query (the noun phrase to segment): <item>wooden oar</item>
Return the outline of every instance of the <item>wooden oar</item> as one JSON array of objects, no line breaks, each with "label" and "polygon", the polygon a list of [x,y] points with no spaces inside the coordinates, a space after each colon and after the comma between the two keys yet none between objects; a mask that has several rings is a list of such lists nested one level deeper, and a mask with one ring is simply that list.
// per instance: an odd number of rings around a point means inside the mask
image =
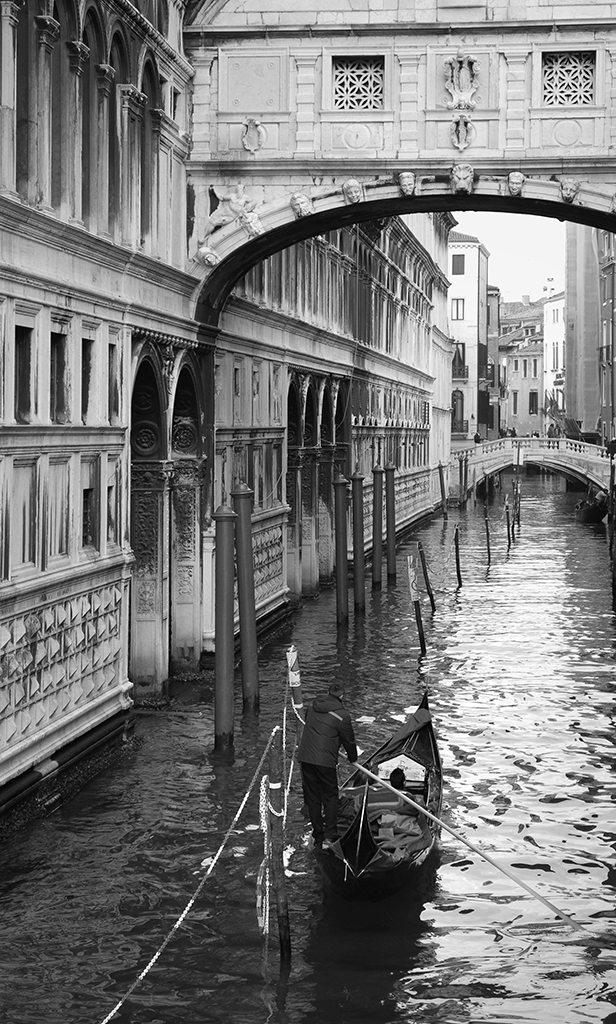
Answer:
[{"label": "wooden oar", "polygon": [[583,926],[578,923],[533,889],[507,868],[499,864],[455,829],[448,825],[421,805],[416,802],[402,791],[396,789],[387,782],[371,772],[358,763],[354,763],[354,767],[390,791],[424,815],[436,823],[517,884],[542,903],[565,922],[578,930],[584,930]]}]

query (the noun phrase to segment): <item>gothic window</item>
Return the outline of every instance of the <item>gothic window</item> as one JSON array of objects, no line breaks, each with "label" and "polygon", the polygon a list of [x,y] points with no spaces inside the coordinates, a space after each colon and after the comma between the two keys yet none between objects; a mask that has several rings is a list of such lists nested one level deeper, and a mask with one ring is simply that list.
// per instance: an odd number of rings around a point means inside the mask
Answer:
[{"label": "gothic window", "polygon": [[54,5],[53,16],[60,26],[59,36],[52,50],[51,73],[51,201],[54,209],[60,210],[68,203],[67,178],[68,151],[73,142],[68,136],[67,114],[68,110],[68,62],[66,58],[68,34],[63,6]]},{"label": "gothic window", "polygon": [[545,105],[592,105],[595,101],[595,72],[596,56],[594,52],[559,52],[555,53],[544,53],[542,65],[543,101]]},{"label": "gothic window", "polygon": [[384,57],[334,57],[333,62],[333,105],[335,109],[346,110],[375,110],[384,108]]},{"label": "gothic window", "polygon": [[102,46],[91,14],[87,17],[83,35],[83,41],[88,50],[84,60],[82,83],[82,175],[81,179],[82,195],[82,217],[85,225],[91,230],[96,230],[97,174],[98,148],[97,126],[98,118],[98,92],[96,66],[101,63]]},{"label": "gothic window", "polygon": [[109,135],[108,158],[108,220],[109,230],[114,240],[119,240],[120,228],[120,207],[121,193],[120,189],[121,173],[120,163],[121,157],[121,108],[119,100],[119,87],[127,82],[128,72],[128,66],[125,49],[121,37],[116,34],[112,43],[110,53],[110,64],[115,73],[109,99]]},{"label": "gothic window", "polygon": [[155,129],[152,112],[160,107],[160,100],[157,75],[152,64],[148,62],[143,74],[142,91],[146,96],[142,122],[141,169],[141,243],[147,253],[155,250],[155,241],[153,237],[154,221],[153,215],[156,201],[156,173],[158,158]]}]

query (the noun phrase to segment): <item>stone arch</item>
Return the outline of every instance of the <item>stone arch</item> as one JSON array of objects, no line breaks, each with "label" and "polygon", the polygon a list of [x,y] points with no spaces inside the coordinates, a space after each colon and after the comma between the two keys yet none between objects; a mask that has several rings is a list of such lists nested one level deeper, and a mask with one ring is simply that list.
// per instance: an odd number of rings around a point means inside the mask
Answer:
[{"label": "stone arch", "polygon": [[[452,432],[464,432],[461,425],[464,421],[465,406],[464,397],[464,392],[460,389],[454,389],[451,396],[452,418]],[[456,431],[456,427],[460,428]]]},{"label": "stone arch", "polygon": [[298,383],[294,375],[290,378],[287,399],[287,441],[288,447],[300,447],[302,438],[302,411]]},{"label": "stone arch", "polygon": [[612,186],[603,186],[577,180],[561,164],[557,172],[546,176],[524,175],[520,191],[511,191],[509,172],[521,169],[503,167],[501,173],[482,174],[474,168],[470,191],[460,190],[453,173],[458,165],[454,165],[448,173],[417,174],[417,188],[411,196],[403,193],[397,175],[363,181],[362,201],[348,203],[341,185],[313,190],[307,183],[304,192],[299,193],[306,202],[303,212],[298,212],[297,188],[291,194],[259,206],[240,183],[228,189],[228,219],[217,226],[194,252],[194,276],[199,279],[195,292],[195,316],[200,321],[214,326],[234,285],[252,266],[278,251],[314,236],[357,223],[364,223],[407,213],[472,210],[526,214],[572,221],[616,232],[616,202]]},{"label": "stone arch", "polygon": [[151,460],[160,460],[167,457],[167,442],[164,421],[164,403],[162,399],[163,389],[159,370],[149,356],[145,354],[138,366],[133,387],[131,407],[131,450],[135,458]]},{"label": "stone arch", "polygon": [[321,410],[320,433],[320,441],[321,445],[332,445],[334,442],[334,426],[333,411],[330,388],[330,384],[323,387]]},{"label": "stone arch", "polygon": [[185,361],[181,366],[173,397],[173,409],[171,431],[171,456],[180,458],[189,457],[200,457],[202,453],[202,441],[200,429],[200,422],[201,418],[198,399],[198,388],[193,366]]}]

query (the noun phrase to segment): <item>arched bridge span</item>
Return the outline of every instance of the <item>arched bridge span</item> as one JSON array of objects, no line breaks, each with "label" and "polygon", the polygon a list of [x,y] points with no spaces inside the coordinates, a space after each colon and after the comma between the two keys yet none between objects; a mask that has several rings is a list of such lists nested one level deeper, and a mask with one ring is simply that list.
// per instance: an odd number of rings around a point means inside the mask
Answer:
[{"label": "arched bridge span", "polygon": [[[611,460],[606,448],[566,438],[538,438],[532,437],[512,438],[508,437],[479,444],[452,454],[453,469],[460,460],[467,460],[467,470],[464,476],[470,489],[492,475],[525,463],[539,466],[585,485],[609,489]],[[452,481],[460,475],[453,471]]]}]

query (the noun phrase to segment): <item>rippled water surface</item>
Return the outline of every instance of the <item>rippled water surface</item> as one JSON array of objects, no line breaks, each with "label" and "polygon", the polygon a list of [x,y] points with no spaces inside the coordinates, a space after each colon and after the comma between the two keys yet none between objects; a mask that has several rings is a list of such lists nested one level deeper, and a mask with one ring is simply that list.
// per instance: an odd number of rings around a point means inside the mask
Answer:
[{"label": "rippled water surface", "polygon": [[[244,719],[238,702],[233,757],[214,755],[212,687],[187,683],[175,687],[172,707],[138,714],[138,746],[58,812],[15,836],[1,850],[0,1019],[8,1024],[101,1024],[161,946],[206,873],[253,778],[257,783],[229,841],[185,919],[140,984],[112,1019],[127,1024],[266,1024],[398,1024],[430,1021],[513,1024],[616,1022],[616,824],[614,756],[615,629],[606,530],[573,522],[575,498],[554,477],[525,478],[520,530],[509,550],[501,492],[489,506],[491,561],[488,566],[483,506],[454,511],[420,527],[415,536],[424,546],[437,605],[433,615],[420,579],[427,656],[421,656],[405,569],[412,543],[399,548],[397,582],[374,594],[368,589],[366,616],[337,634],[333,591],[306,605],[283,634],[260,653],[261,713]],[[345,904],[325,894],[309,845],[296,778],[290,790],[286,842],[291,849],[287,881],[292,937],[290,976],[280,977],[275,911],[267,943],[258,929],[255,882],[264,851],[258,807],[258,764],[273,726],[282,722],[286,696],[286,648],[292,642],[299,650],[304,697],[309,698],[342,674],[360,747],[370,748],[382,740],[427,686],[445,768],[444,821],[583,927],[576,929],[445,830],[417,890],[378,905]],[[454,523],[459,526],[462,587],[457,584],[453,544]]]}]

